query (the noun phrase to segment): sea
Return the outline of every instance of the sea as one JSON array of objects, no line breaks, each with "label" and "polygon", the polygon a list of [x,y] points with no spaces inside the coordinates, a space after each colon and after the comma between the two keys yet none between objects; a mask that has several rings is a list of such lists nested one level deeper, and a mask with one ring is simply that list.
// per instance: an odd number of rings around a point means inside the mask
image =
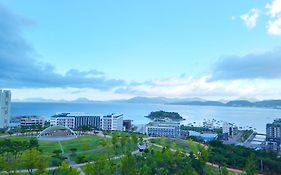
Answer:
[{"label": "sea", "polygon": [[82,112],[92,114],[104,115],[113,113],[118,114],[124,114],[124,119],[128,119],[133,120],[133,124],[147,124],[150,120],[144,116],[150,115],[150,112],[160,110],[179,113],[185,120],[181,124],[191,124],[197,126],[202,126],[204,121],[214,121],[216,124],[226,122],[233,123],[239,127],[246,129],[251,128],[260,133],[265,133],[266,129],[266,123],[270,123],[277,118],[281,118],[281,109],[261,108],[235,107],[204,106],[173,105],[155,104],[125,103],[115,102],[102,102],[80,103],[57,103],[35,102],[13,102],[11,108],[12,117],[27,115],[34,115],[43,116],[47,121],[54,114],[62,112]]}]

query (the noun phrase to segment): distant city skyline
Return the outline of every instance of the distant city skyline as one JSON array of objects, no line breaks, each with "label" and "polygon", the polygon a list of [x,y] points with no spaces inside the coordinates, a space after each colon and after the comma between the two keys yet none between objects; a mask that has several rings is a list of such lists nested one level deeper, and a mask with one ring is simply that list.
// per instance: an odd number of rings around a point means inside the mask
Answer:
[{"label": "distant city skyline", "polygon": [[171,2],[165,0],[147,1],[112,1],[98,1],[86,0],[82,2],[65,0],[57,1],[24,1],[18,0],[8,1],[0,0],[0,89],[9,89],[13,92],[12,100],[34,99],[73,100],[80,98],[86,98],[92,100],[103,100],[126,99],[137,96],[152,97],[183,98],[198,97],[211,100],[248,98],[265,99],[281,99],[281,0],[246,1],[241,0],[225,1],[186,1],[180,0]]}]

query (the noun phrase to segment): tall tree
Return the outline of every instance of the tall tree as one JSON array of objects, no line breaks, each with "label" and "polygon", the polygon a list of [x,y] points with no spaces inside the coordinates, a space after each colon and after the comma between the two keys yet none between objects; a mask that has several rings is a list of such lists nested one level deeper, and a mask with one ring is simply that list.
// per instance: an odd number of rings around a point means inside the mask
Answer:
[{"label": "tall tree", "polygon": [[131,154],[127,154],[121,161],[121,163],[122,175],[132,175],[137,174],[136,163],[134,158]]},{"label": "tall tree", "polygon": [[118,139],[118,134],[115,132],[113,132],[112,139],[111,140],[112,144],[114,147],[115,149],[117,147]]},{"label": "tall tree", "polygon": [[138,138],[136,134],[132,134],[131,137],[134,144],[137,144],[138,142]]},{"label": "tall tree", "polygon": [[125,132],[122,132],[121,135],[121,146],[123,149],[126,144],[127,140],[127,136]]},{"label": "tall tree", "polygon": [[253,155],[250,155],[247,159],[246,163],[245,168],[246,175],[253,175],[257,174],[257,168],[255,160]]},{"label": "tall tree", "polygon": [[32,174],[33,170],[33,169],[38,168],[40,169],[40,171],[44,172],[47,166],[48,166],[47,161],[48,163],[47,158],[46,158],[35,148],[30,149],[32,150],[28,150],[24,151],[21,157],[21,163],[23,166],[23,167],[27,169],[30,175]]},{"label": "tall tree", "polygon": [[61,167],[60,165],[56,172],[57,175],[78,175],[80,174],[78,170],[74,168],[69,166],[66,162],[62,162]]},{"label": "tall tree", "polygon": [[104,156],[100,157],[95,163],[96,164],[87,164],[85,170],[85,174],[88,175],[108,175],[113,174],[113,171],[114,169],[111,162]]}]

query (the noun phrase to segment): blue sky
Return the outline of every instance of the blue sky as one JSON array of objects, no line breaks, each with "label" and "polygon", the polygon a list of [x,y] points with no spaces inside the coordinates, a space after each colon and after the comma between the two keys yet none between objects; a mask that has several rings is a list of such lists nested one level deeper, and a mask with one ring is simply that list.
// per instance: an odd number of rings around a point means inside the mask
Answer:
[{"label": "blue sky", "polygon": [[[4,46],[6,41],[16,46],[10,52],[20,52],[9,57],[5,54],[0,55],[2,65],[13,65],[2,69],[14,74],[0,76],[1,88],[13,89],[14,99],[34,98],[71,99],[82,97],[101,100],[125,98],[136,96],[160,96],[184,98],[196,96],[213,99],[246,97],[251,98],[281,98],[281,74],[278,66],[281,65],[280,49],[281,37],[281,5],[280,0],[245,1],[241,0],[223,1],[169,1],[159,0],[151,1],[147,0],[139,1],[96,1],[88,0],[80,1],[54,0],[44,1],[28,0],[30,1],[14,0],[8,1],[0,0],[2,18],[0,28],[8,34],[2,41]],[[25,65],[11,64],[20,60]],[[13,18],[8,22],[4,20],[8,17]],[[8,38],[9,34],[19,38]],[[2,47],[3,53],[8,52]],[[15,69],[20,71],[14,73]],[[34,77],[33,72],[37,72]]]}]

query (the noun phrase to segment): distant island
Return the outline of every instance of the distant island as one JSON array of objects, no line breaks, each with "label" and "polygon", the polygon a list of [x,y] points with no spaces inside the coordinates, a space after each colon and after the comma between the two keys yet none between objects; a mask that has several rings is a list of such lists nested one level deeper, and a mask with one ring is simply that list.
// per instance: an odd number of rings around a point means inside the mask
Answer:
[{"label": "distant island", "polygon": [[207,106],[217,106],[234,107],[253,107],[266,108],[270,108],[281,109],[281,100],[266,100],[254,102],[252,102],[245,100],[234,100],[225,103],[217,101],[193,101],[179,102],[167,103],[170,105],[188,105]]},{"label": "distant island", "polygon": [[120,100],[100,101],[92,100],[85,98],[80,98],[73,100],[60,100],[46,99],[36,98],[19,100],[15,100],[12,102],[33,102],[54,103],[97,103],[101,102],[118,103],[144,104],[155,104],[176,105],[183,105],[204,106],[214,106],[235,107],[247,107],[268,108],[281,109],[281,101],[280,99],[270,100],[260,100],[262,101],[254,100],[256,101],[248,100],[240,100],[242,99],[236,100],[227,101],[225,100],[219,100],[213,101],[207,100],[200,98],[176,98],[154,97],[135,97],[133,98]]},{"label": "distant island", "polygon": [[151,112],[148,116],[144,116],[152,120],[161,119],[166,119],[166,118],[170,119],[174,121],[179,121],[184,120],[183,117],[181,117],[178,113],[174,112],[173,112],[158,111],[154,112]]}]

